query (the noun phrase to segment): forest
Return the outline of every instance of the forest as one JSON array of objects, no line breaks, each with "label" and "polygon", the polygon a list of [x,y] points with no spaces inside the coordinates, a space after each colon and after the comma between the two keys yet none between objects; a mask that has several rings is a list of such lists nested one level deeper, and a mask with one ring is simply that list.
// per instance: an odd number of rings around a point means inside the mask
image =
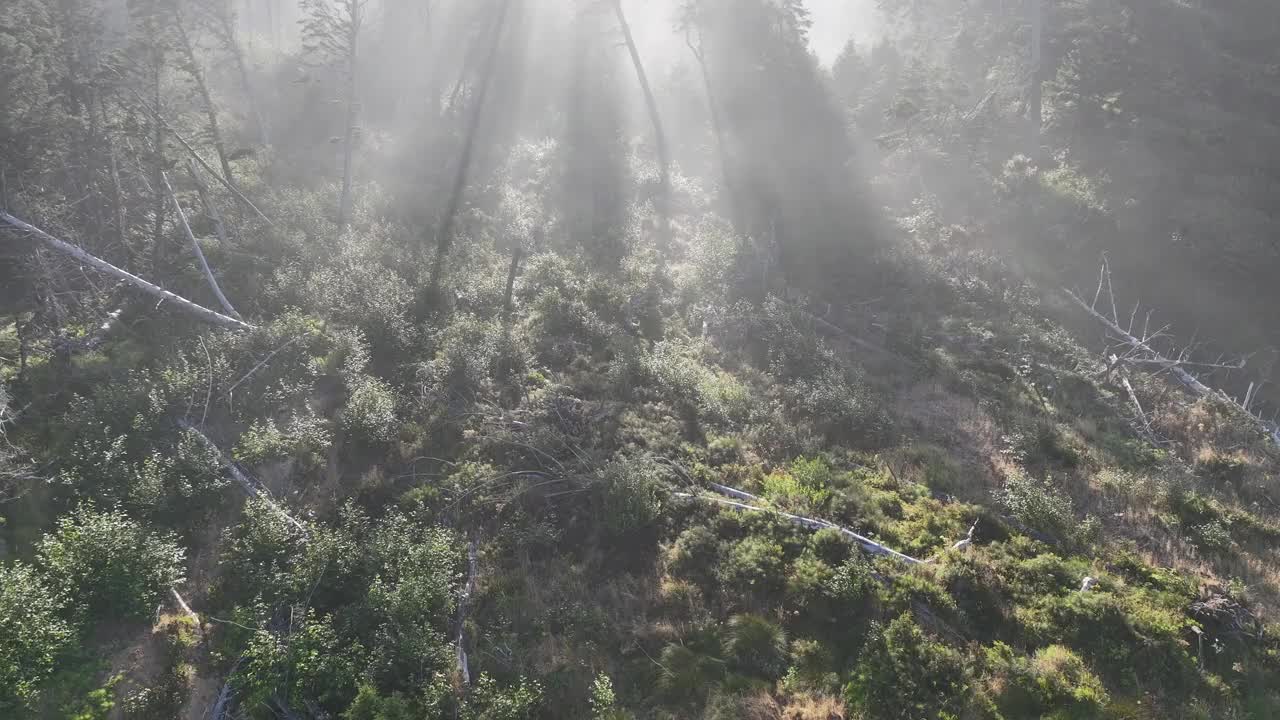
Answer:
[{"label": "forest", "polygon": [[[1260,0],[150,0],[3,0],[0,4],[0,718],[47,720],[1267,720],[1280,717],[1280,345],[1280,245],[1280,4]],[[849,39],[838,53],[818,48],[817,32]],[[820,10],[858,7],[848,28]]]}]

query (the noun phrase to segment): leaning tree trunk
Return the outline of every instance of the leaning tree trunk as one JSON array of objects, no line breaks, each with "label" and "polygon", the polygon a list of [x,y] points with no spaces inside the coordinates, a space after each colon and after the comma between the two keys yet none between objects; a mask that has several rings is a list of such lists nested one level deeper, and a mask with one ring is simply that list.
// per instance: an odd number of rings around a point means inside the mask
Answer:
[{"label": "leaning tree trunk", "polygon": [[108,263],[76,246],[58,239],[0,209],[0,221],[15,229],[24,231],[58,252],[69,256],[110,276],[128,283],[157,298],[162,302],[168,302],[205,322],[233,329],[252,329],[252,326],[240,320],[216,312],[166,290],[150,282]]},{"label": "leaning tree trunk", "polygon": [[488,92],[495,66],[502,35],[511,0],[502,0],[494,26],[487,55],[471,113],[449,200],[436,235],[436,254],[429,285],[432,299],[438,295],[444,264],[451,246],[454,227],[466,185],[474,147]]},{"label": "leaning tree trunk", "polygon": [[[151,170],[152,178],[153,207],[152,274],[159,277],[165,271],[166,253],[164,230],[167,203],[162,191],[161,176],[164,170],[164,133],[163,122],[159,114],[161,104],[160,81],[160,68],[158,63],[154,68],[154,95],[156,111],[153,126],[152,166]],[[163,62],[161,56],[156,62]]]},{"label": "leaning tree trunk", "polygon": [[188,66],[188,72],[192,77],[202,98],[212,140],[224,176],[228,182],[234,184],[234,179],[217,118],[217,109],[214,103],[207,83],[196,56],[188,34],[183,24],[181,14],[175,12],[174,21],[183,54]]},{"label": "leaning tree trunk", "polygon": [[343,149],[343,173],[341,194],[339,204],[338,226],[343,230],[349,222],[352,209],[352,174],[353,148],[356,126],[356,79],[360,22],[358,0],[347,0],[347,10],[349,14],[347,56],[346,110]]},{"label": "leaning tree trunk", "polygon": [[177,216],[209,286],[214,295],[228,315],[236,319],[241,319],[239,314],[232,305],[223,292],[215,277],[199,244],[190,227],[183,209],[166,176],[162,172],[165,188],[172,200]]},{"label": "leaning tree trunk", "polygon": [[218,20],[224,45],[235,61],[236,66],[251,114],[254,120],[259,137],[260,144],[265,147],[270,145],[270,138],[266,122],[260,108],[244,56],[244,52],[239,43],[235,25],[235,19],[231,12],[229,10],[218,13]]},{"label": "leaning tree trunk", "polygon": [[659,224],[659,242],[665,247],[670,241],[670,197],[671,191],[670,168],[671,163],[666,137],[655,98],[653,94],[641,59],[623,10],[620,0],[613,0],[613,7],[627,46],[645,101],[650,120],[653,127],[655,148],[658,156],[660,183],[656,206]]},{"label": "leaning tree trunk", "polygon": [[722,181],[731,221],[742,243],[746,241],[745,226],[741,219],[734,184],[724,127],[709,71],[701,45],[695,45],[692,39],[686,38],[686,42],[699,67],[708,106],[710,120],[722,174]]}]

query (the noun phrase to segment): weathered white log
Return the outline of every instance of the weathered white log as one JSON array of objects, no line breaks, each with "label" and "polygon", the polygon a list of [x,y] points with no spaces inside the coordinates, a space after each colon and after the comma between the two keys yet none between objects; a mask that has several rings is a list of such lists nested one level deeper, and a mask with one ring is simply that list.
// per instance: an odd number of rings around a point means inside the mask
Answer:
[{"label": "weathered white log", "polygon": [[191,229],[185,212],[174,192],[165,173],[161,171],[161,177],[173,203],[182,227],[196,257],[204,275],[214,295],[228,315],[237,319],[242,319],[225,295],[221,289],[194,234]]},{"label": "weathered white log", "polygon": [[770,508],[764,508],[732,500],[686,493],[674,493],[679,497],[695,498],[713,502],[740,510],[774,513],[799,525],[815,530],[832,529],[855,542],[869,553],[891,557],[909,564],[924,564],[924,561],[906,555],[848,529],[827,521],[795,515]]},{"label": "weathered white log", "polygon": [[761,501],[762,499],[752,494],[737,489],[712,482],[708,482],[709,486],[716,491],[727,496],[741,500],[754,501]]},{"label": "weathered white log", "polygon": [[236,662],[229,671],[226,679],[210,711],[210,720],[223,720],[232,698],[232,691],[233,687],[232,682],[235,674],[243,660],[241,656]]},{"label": "weathered white log", "polygon": [[1215,393],[1212,389],[1202,383],[1183,368],[1177,361],[1167,358],[1144,342],[1123,329],[1114,321],[1098,312],[1072,291],[1064,288],[1066,295],[1086,312],[1100,322],[1120,340],[1136,350],[1143,352],[1148,356],[1145,360],[1169,370],[1179,382],[1197,395],[1206,396]]},{"label": "weathered white log", "polygon": [[225,455],[222,451],[212,440],[186,420],[178,419],[178,425],[191,433],[216,456],[219,462],[223,467],[241,486],[247,494],[260,499],[281,517],[300,531],[304,537],[309,535],[306,527],[290,515],[272,499],[268,495],[258,482],[243,472],[235,462]]},{"label": "weathered white log", "polygon": [[469,687],[471,680],[469,669],[468,657],[465,648],[465,625],[475,587],[478,564],[478,544],[473,538],[468,545],[468,578],[460,598],[456,622],[457,627],[456,638],[456,654],[461,683],[463,687]]},{"label": "weathered white log", "polygon": [[174,587],[170,588],[172,595],[179,606],[185,613],[194,618],[198,628],[199,624],[199,616],[189,606]]},{"label": "weathered white log", "polygon": [[76,246],[56,238],[0,209],[0,220],[12,227],[26,232],[61,253],[74,258],[108,275],[126,282],[163,301],[167,301],[206,322],[223,327],[241,330],[254,328],[241,320],[218,313],[177,295],[94,256]]}]

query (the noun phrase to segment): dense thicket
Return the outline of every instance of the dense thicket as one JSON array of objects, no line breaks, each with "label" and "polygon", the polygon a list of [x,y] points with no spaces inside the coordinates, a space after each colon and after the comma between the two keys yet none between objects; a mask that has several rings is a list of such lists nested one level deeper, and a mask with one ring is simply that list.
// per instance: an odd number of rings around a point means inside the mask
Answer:
[{"label": "dense thicket", "polygon": [[[1270,279],[1272,105],[1280,6],[1115,0],[916,0],[881,4],[882,39],[821,63],[809,50],[810,15],[800,0],[680,0],[657,11],[628,0],[303,0],[12,0],[0,7],[0,716],[7,717],[285,719],[781,718],[1269,718],[1280,714],[1280,574],[1280,454],[1273,425],[1249,413],[1267,404]],[[1195,346],[1209,345],[1255,355],[1241,368]],[[1106,338],[1098,317],[1138,337]],[[1029,62],[1038,22],[1041,65]]]}]

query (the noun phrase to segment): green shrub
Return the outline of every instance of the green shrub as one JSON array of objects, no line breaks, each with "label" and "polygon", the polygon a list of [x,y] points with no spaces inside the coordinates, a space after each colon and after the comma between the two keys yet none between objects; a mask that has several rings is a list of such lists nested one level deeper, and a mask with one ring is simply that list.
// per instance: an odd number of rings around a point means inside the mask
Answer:
[{"label": "green shrub", "polygon": [[845,689],[846,704],[870,720],[921,720],[958,719],[964,715],[973,694],[965,661],[960,653],[926,636],[907,613],[903,613],[883,629],[874,631],[850,682]]},{"label": "green shrub", "polygon": [[371,376],[359,376],[351,384],[348,398],[342,413],[342,421],[345,428],[357,437],[374,442],[386,442],[394,439],[398,426],[396,414],[396,398],[393,390],[384,382]]},{"label": "green shrub", "polygon": [[786,672],[788,655],[786,634],[779,625],[759,615],[741,614],[731,617],[724,643],[724,653],[736,672],[771,680],[779,679]]},{"label": "green shrub", "polygon": [[617,700],[610,677],[602,672],[597,675],[592,683],[590,699],[593,720],[630,720],[633,716],[629,712],[617,707]]},{"label": "green shrub", "polygon": [[1027,525],[1062,541],[1067,541],[1073,537],[1076,525],[1072,501],[1068,495],[1052,485],[1050,480],[1037,480],[1020,471],[1015,471],[1008,476],[1004,486],[997,494],[997,501],[1017,519]]},{"label": "green shrub", "polygon": [[529,681],[523,678],[513,687],[502,687],[489,675],[483,674],[475,682],[461,716],[465,720],[529,720],[535,717],[543,698],[542,686],[537,681]]},{"label": "green shrub", "polygon": [[721,561],[719,575],[731,597],[769,597],[778,591],[785,576],[785,563],[782,545],[764,538],[752,535],[733,544]]},{"label": "green shrub", "polygon": [[185,553],[173,535],[150,533],[120,510],[99,511],[88,505],[81,505],[76,510],[58,519],[55,533],[45,535],[38,548],[39,563],[47,570],[50,585],[63,589],[90,618],[135,621],[146,619],[170,587],[182,580]]},{"label": "green shrub", "polygon": [[697,525],[682,532],[666,553],[667,567],[677,577],[686,578],[694,582],[705,591],[713,590],[719,552],[719,540],[711,530],[701,525]]},{"label": "green shrub", "polygon": [[597,486],[596,500],[599,512],[599,520],[603,528],[618,537],[651,525],[659,515],[664,494],[662,483],[656,467],[652,462],[622,460],[610,463],[601,473],[601,478]]},{"label": "green shrub", "polygon": [[1003,715],[1010,718],[1051,717],[1066,720],[1098,718],[1110,700],[1101,681],[1087,667],[1082,659],[1069,649],[1059,645],[1051,645],[1038,650],[1032,659],[1017,655],[1010,646],[997,642],[987,653],[988,670],[994,675],[995,701]]},{"label": "green shrub", "polygon": [[62,618],[66,603],[60,588],[51,587],[35,569],[20,562],[9,565],[0,564],[0,711],[18,718],[20,709],[30,705],[38,698],[42,685],[53,673],[61,656],[74,640],[74,628]]},{"label": "green shrub", "polygon": [[658,684],[659,688],[667,698],[679,702],[703,696],[723,679],[725,671],[724,660],[704,653],[682,644],[670,643],[664,647],[658,659],[661,667]]}]

